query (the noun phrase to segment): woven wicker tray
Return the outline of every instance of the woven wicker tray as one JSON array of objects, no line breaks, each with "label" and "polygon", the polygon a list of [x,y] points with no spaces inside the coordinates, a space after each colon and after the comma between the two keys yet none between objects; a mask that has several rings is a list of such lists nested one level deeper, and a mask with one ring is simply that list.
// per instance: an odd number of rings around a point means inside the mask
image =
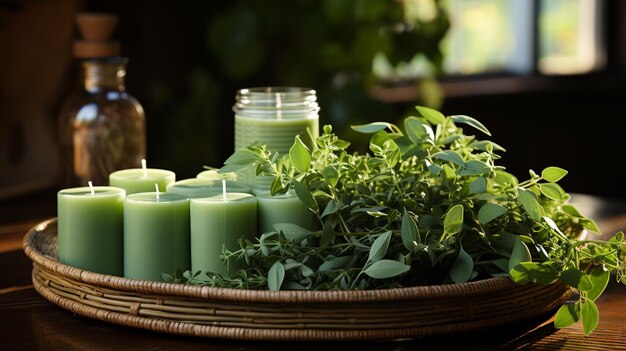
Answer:
[{"label": "woven wicker tray", "polygon": [[35,289],[45,298],[63,308],[83,316],[115,324],[165,333],[242,340],[354,340],[406,338],[451,333],[488,327],[545,313],[556,308],[570,296],[571,292],[564,284],[556,283],[548,286],[531,284],[520,286],[503,277],[461,284],[364,291],[282,291],[278,292],[204,287],[136,280],[90,272],[60,263],[56,260],[57,236],[57,223],[55,218],[36,225],[27,233],[23,241],[23,249],[33,262],[32,278]]}]

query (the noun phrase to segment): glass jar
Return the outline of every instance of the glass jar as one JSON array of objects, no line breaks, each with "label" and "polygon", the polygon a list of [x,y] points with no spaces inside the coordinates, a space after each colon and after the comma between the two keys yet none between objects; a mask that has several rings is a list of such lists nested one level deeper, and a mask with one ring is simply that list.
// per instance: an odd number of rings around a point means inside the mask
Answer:
[{"label": "glass jar", "polygon": [[[315,140],[319,135],[319,107],[315,90],[298,87],[259,87],[239,90],[236,96],[236,102],[233,108],[235,121],[235,150],[257,144],[266,146],[269,151],[278,153],[282,156],[287,155],[294,142],[295,137],[299,135],[302,141],[312,150]],[[267,177],[254,177],[253,169],[251,174],[242,174],[242,178],[249,184],[255,193],[263,192],[269,190],[272,179]]]},{"label": "glass jar", "polygon": [[236,102],[233,108],[235,115],[235,150],[256,144],[265,144],[270,151],[285,155],[293,144],[295,136],[299,134],[301,138],[309,147],[313,146],[311,136],[315,138],[319,135],[319,108],[315,90],[296,87],[259,87],[239,90],[236,97]]},{"label": "glass jar", "polygon": [[145,117],[143,108],[135,98],[126,93],[124,82],[127,60],[123,56],[82,60],[83,76],[83,86],[65,102],[60,115],[62,158],[64,165],[64,185],[69,186],[85,185],[89,180],[98,185],[107,185],[109,173],[117,170],[137,167],[145,156],[146,145],[145,138]]}]

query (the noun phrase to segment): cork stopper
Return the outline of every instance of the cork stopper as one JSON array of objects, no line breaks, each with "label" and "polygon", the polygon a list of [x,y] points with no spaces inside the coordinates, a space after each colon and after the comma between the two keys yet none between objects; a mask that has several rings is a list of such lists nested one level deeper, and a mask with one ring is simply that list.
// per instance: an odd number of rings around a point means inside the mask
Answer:
[{"label": "cork stopper", "polygon": [[83,40],[75,40],[74,45],[74,56],[77,58],[98,58],[116,56],[120,56],[121,48],[119,42],[111,39],[114,30],[118,22],[118,15],[107,13],[79,13],[76,17],[77,24]]}]

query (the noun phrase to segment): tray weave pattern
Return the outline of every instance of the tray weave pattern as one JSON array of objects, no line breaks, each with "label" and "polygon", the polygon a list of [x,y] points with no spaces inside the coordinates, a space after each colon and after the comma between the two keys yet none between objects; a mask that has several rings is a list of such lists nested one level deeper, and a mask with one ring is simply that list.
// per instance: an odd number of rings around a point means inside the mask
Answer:
[{"label": "tray weave pattern", "polygon": [[365,291],[267,291],[215,288],[145,281],[94,273],[60,263],[56,259],[56,219],[51,219],[36,226],[27,233],[23,242],[23,249],[33,262],[32,278],[35,289],[45,298],[63,308],[83,316],[115,324],[166,333],[243,340],[354,340],[403,338],[452,333],[488,327],[545,313],[559,306],[572,294],[564,284],[540,285],[531,284],[520,286],[505,278],[493,278],[471,283]]}]

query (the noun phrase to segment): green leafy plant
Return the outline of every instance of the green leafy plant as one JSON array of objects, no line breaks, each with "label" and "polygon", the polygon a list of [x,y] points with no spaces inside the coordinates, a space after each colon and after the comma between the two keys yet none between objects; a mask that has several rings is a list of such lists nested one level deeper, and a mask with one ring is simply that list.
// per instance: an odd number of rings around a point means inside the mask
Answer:
[{"label": "green leafy plant", "polygon": [[620,232],[607,241],[586,239],[584,231],[599,233],[599,228],[594,221],[580,214],[568,201],[570,196],[557,184],[568,172],[558,167],[547,167],[539,175],[531,170],[529,179],[521,182],[496,163],[503,148],[493,142],[465,134],[460,126],[467,126],[489,136],[489,130],[474,118],[460,115],[447,117],[435,110],[417,106],[417,115],[404,119],[404,130],[391,123],[378,122],[352,127],[358,132],[371,134],[368,154],[348,153],[349,142],[338,138],[327,124],[311,150],[296,136],[288,155],[273,154],[261,145],[238,150],[227,160],[220,172],[231,172],[254,166],[257,174],[275,177],[270,190],[275,194],[294,190],[299,198],[319,218],[319,228],[303,228],[287,223],[275,224],[275,231],[261,234],[255,242],[242,240],[240,251],[224,251],[223,260],[245,260],[246,267],[230,278],[208,273],[201,279],[202,275],[188,272],[163,277],[168,281],[218,286],[275,290],[284,289],[322,290],[371,289],[466,282],[493,277],[507,277],[520,284],[535,283],[550,284],[559,280],[579,291],[579,301],[559,309],[555,324],[560,328],[582,320],[586,334],[597,325],[598,311],[594,302],[606,287],[611,271],[617,272],[617,278],[626,284],[625,263],[626,241]]}]

